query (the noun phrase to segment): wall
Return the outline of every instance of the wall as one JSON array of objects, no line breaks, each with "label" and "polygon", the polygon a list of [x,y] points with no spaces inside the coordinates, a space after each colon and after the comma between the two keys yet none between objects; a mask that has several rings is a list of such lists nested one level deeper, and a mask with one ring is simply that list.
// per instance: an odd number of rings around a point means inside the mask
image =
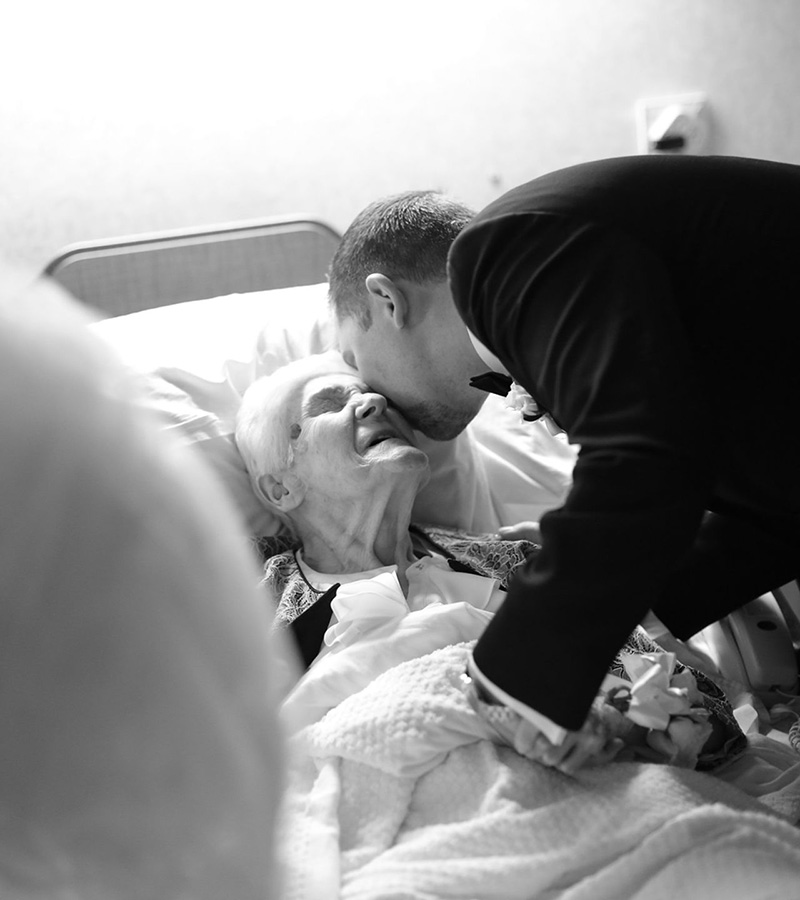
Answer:
[{"label": "wall", "polygon": [[318,215],[341,230],[362,206],[379,195],[412,187],[444,188],[477,208],[510,186],[548,170],[583,160],[636,153],[634,103],[641,97],[700,90],[707,92],[713,119],[712,152],[800,162],[800,4],[793,0],[407,0],[392,4],[378,0],[218,0],[216,6],[167,0],[114,3],[86,0],[63,3],[19,0],[0,37],[0,256],[38,268],[71,241],[300,212]]}]

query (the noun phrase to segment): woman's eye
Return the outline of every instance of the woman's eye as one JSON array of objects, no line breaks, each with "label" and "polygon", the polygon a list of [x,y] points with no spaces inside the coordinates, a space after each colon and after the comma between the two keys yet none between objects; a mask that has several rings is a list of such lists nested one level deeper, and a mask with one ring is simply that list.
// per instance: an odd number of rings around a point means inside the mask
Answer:
[{"label": "woman's eye", "polygon": [[308,416],[316,416],[330,412],[339,412],[346,406],[347,398],[344,394],[337,392],[317,395],[311,399],[308,405]]}]

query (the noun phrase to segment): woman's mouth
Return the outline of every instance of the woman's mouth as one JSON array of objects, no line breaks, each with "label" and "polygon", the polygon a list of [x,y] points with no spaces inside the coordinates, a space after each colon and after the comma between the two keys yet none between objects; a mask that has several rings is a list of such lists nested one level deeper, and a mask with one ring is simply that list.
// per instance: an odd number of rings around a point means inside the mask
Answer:
[{"label": "woman's mouth", "polygon": [[383,429],[368,436],[366,440],[362,443],[361,454],[365,453],[374,447],[388,440],[395,440],[405,442],[396,431],[389,429]]}]

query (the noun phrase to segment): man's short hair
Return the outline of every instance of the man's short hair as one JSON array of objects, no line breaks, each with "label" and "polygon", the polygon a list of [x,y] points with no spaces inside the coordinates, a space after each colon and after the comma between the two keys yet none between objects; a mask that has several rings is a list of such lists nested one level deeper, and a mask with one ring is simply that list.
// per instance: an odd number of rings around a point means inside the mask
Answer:
[{"label": "man's short hair", "polygon": [[332,260],[329,271],[329,299],[332,311],[338,319],[353,317],[364,331],[371,327],[371,316],[366,296],[365,279],[370,274],[378,272],[394,280],[403,279],[421,284],[446,279],[447,256],[453,241],[475,214],[470,208],[435,191],[406,191],[375,201],[359,213],[347,229]]}]

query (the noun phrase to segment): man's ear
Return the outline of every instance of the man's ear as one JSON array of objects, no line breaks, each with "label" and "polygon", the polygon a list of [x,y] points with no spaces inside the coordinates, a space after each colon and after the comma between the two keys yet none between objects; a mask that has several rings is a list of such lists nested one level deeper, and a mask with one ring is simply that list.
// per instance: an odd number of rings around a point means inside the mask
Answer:
[{"label": "man's ear", "polygon": [[365,282],[373,315],[388,317],[392,325],[398,329],[406,326],[409,314],[409,301],[405,292],[389,277],[379,273],[373,273],[366,277]]},{"label": "man's ear", "polygon": [[301,480],[290,472],[283,474],[280,479],[268,474],[260,477],[257,482],[257,486],[260,497],[268,506],[284,513],[288,512],[298,506],[305,496],[305,486]]}]

